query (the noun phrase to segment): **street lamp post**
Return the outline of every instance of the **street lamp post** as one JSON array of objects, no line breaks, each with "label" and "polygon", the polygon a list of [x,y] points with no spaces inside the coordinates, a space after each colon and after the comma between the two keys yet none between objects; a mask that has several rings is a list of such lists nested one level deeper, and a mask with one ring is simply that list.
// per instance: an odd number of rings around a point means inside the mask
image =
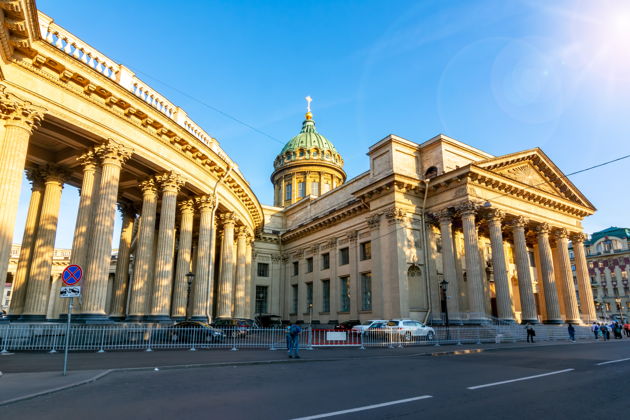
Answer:
[{"label": "street lamp post", "polygon": [[312,327],[313,308],[313,303],[309,303],[308,305],[309,309],[309,325]]},{"label": "street lamp post", "polygon": [[188,320],[190,319],[190,313],[189,308],[190,298],[191,288],[195,275],[193,272],[189,272],[185,275],[187,282],[187,293],[186,306],[186,310],[185,319]]},{"label": "street lamp post", "polygon": [[446,339],[450,341],[450,325],[449,320],[448,309],[447,294],[446,294],[448,286],[448,282],[444,278],[440,283],[439,285],[443,295],[444,305],[445,315],[446,333]]}]

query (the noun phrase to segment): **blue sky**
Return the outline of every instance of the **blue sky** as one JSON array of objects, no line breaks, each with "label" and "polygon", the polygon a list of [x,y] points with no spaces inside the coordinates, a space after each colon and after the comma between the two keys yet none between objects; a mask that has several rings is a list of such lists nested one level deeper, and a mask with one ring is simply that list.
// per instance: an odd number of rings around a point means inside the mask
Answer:
[{"label": "blue sky", "polygon": [[[237,162],[263,205],[273,202],[270,180],[273,160],[284,144],[299,131],[305,110],[305,95],[314,97],[312,107],[318,130],[332,141],[345,160],[345,170],[350,178],[368,169],[367,148],[390,132],[420,143],[441,132],[496,156],[539,146],[566,174],[630,153],[629,134],[630,98],[630,2],[624,1],[310,1],[133,1],[83,2],[79,8],[73,0],[37,0],[38,7],[66,29],[128,68],[183,109],[221,144],[224,150]],[[599,212],[583,222],[588,233],[613,225],[630,226],[626,211],[630,203],[627,176],[630,158],[570,178],[596,206]],[[66,186],[56,247],[71,247],[78,192]],[[16,226],[15,241],[20,243],[28,193],[21,196],[21,218]],[[263,135],[219,114],[204,103],[230,114],[269,135]]]}]

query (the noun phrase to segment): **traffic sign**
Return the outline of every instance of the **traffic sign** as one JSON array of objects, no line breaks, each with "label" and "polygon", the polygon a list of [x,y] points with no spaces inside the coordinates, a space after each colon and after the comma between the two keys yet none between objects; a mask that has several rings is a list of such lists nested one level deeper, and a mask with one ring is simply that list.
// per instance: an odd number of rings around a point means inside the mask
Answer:
[{"label": "traffic sign", "polygon": [[81,267],[77,265],[68,265],[64,270],[62,274],[62,279],[63,283],[67,286],[73,286],[77,285],[80,281],[82,277],[83,273]]},{"label": "traffic sign", "polygon": [[80,297],[81,295],[81,286],[62,286],[60,289],[60,297],[63,298],[67,298]]}]

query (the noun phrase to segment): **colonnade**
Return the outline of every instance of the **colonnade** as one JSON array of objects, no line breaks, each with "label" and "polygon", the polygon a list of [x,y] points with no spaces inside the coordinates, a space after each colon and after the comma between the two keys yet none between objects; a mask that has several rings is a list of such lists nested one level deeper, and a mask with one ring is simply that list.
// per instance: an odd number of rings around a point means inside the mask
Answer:
[{"label": "colonnade", "polygon": [[[579,232],[569,234],[566,229],[532,221],[516,214],[509,215],[498,209],[485,209],[481,212],[479,206],[472,202],[466,202],[453,209],[445,209],[434,214],[441,233],[442,242],[443,275],[448,284],[448,295],[447,304],[452,319],[458,321],[462,312],[460,308],[455,247],[453,241],[453,225],[458,217],[463,231],[465,276],[468,321],[473,322],[487,319],[486,302],[487,298],[483,282],[485,267],[480,256],[480,247],[478,235],[478,226],[481,221],[486,223],[490,239],[492,268],[495,287],[498,319],[508,322],[515,322],[514,305],[508,273],[504,245],[510,232],[514,248],[514,260],[518,281],[518,292],[521,308],[521,322],[538,323],[538,314],[544,314],[543,322],[553,324],[566,322],[577,323],[596,319],[595,310],[583,243],[586,235]],[[539,289],[542,288],[544,297],[539,297],[545,308],[538,308],[533,285],[530,258],[527,245],[528,237],[535,237],[540,265]],[[579,306],[569,257],[568,242],[570,238],[573,244],[580,301]]]},{"label": "colonnade", "polygon": [[[86,322],[117,320],[158,322],[183,319],[188,316],[193,319],[206,320],[213,317],[213,300],[217,303],[217,316],[250,316],[251,255],[253,234],[224,203],[219,211],[219,201],[209,193],[190,197],[182,189],[186,180],[175,171],[166,171],[149,177],[139,184],[142,194],[142,203],[133,203],[118,196],[121,172],[133,153],[132,149],[113,139],[81,152],[77,159],[82,166],[82,180],[79,205],[72,246],[71,263],[83,267],[82,292],[77,318]],[[44,165],[28,165],[27,176],[32,185],[30,199],[17,270],[14,277],[9,315],[13,320],[32,321],[58,319],[65,310],[64,300],[59,298],[59,282],[51,283],[52,260],[63,186],[72,172],[70,168],[51,163]],[[0,85],[0,113],[4,118],[0,126],[0,279],[6,277],[23,171],[26,165],[29,139],[46,111],[5,92]],[[119,240],[114,281],[108,281],[112,256],[112,239],[117,206],[122,216],[122,228]],[[194,275],[193,285],[188,285],[189,271]],[[221,247],[216,245],[217,230],[221,239]],[[215,279],[219,282],[214,297]],[[195,232],[195,215],[199,220]]]}]

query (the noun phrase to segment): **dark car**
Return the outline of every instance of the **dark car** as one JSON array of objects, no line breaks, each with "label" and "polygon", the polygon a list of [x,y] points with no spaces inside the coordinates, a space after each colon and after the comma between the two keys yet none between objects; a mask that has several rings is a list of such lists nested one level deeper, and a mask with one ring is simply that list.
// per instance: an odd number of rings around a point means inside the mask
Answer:
[{"label": "dark car", "polygon": [[345,321],[340,323],[335,326],[335,329],[344,330],[351,330],[355,325],[359,325],[361,321],[355,320],[351,320],[349,321]]},{"label": "dark car", "polygon": [[216,318],[212,324],[212,326],[219,329],[224,332],[225,336],[244,336],[250,333],[254,330],[259,328],[258,324],[254,320],[246,318]]},{"label": "dark car", "polygon": [[198,321],[182,321],[166,329],[165,339],[167,343],[205,343],[215,341],[221,341],[226,335],[220,330],[213,327],[206,323]]}]

